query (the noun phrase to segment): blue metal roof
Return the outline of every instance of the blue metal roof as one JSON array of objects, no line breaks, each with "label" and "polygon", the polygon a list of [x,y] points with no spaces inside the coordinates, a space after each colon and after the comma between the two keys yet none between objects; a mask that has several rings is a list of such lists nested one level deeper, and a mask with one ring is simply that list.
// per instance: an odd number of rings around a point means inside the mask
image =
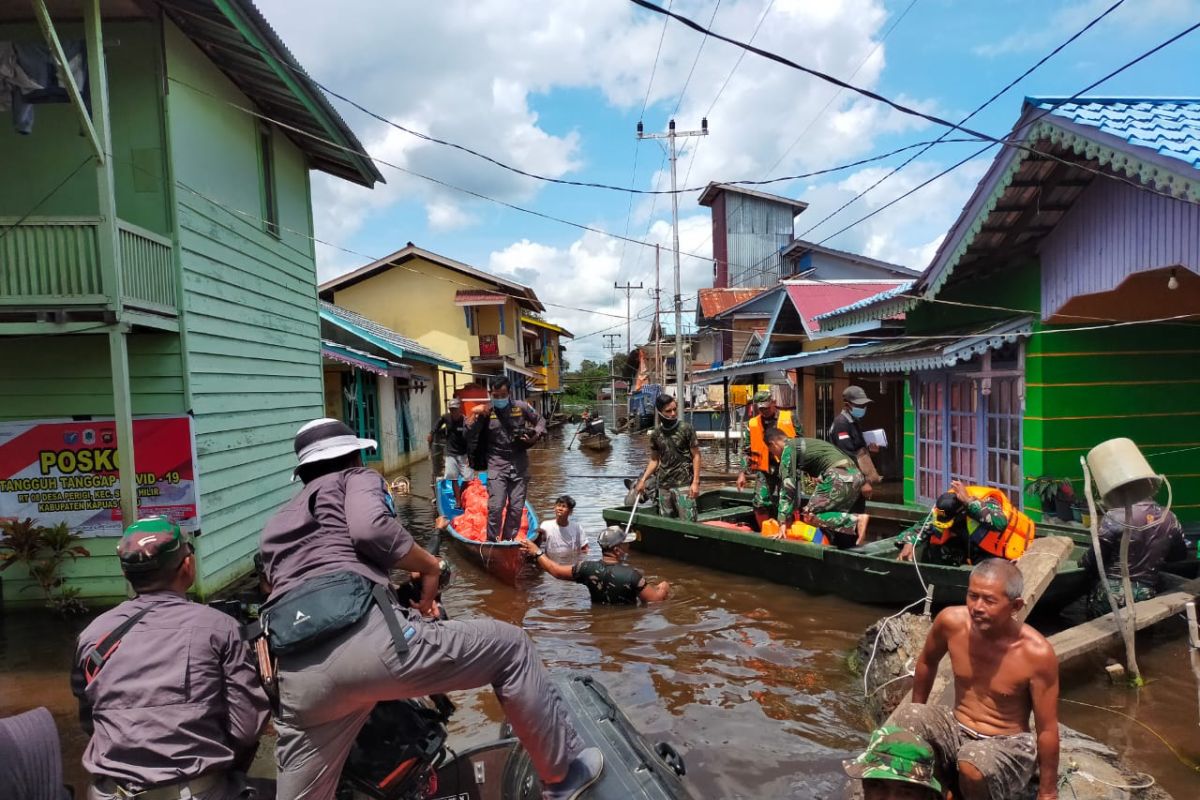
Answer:
[{"label": "blue metal roof", "polygon": [[363,316],[331,303],[321,301],[319,311],[321,318],[333,325],[342,329],[399,358],[428,363],[461,371],[462,366],[412,340],[397,333]]},{"label": "blue metal roof", "polygon": [[1200,98],[1080,98],[1074,101],[1063,102],[1064,98],[1042,97],[1028,97],[1025,102],[1039,109],[1049,111],[1051,117],[1059,117],[1078,124],[1092,127],[1136,146],[1147,148],[1165,157],[1179,160],[1196,169],[1200,169]]}]

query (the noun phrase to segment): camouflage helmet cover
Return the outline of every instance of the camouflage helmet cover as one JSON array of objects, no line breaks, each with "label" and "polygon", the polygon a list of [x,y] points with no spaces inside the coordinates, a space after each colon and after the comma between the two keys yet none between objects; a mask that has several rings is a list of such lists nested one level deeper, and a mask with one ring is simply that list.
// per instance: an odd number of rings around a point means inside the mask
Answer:
[{"label": "camouflage helmet cover", "polygon": [[141,519],[127,528],[116,548],[123,572],[130,574],[151,573],[178,565],[192,550],[191,537],[180,528],[177,524],[164,516]]},{"label": "camouflage helmet cover", "polygon": [[751,402],[758,404],[768,403],[772,398],[771,392],[768,390],[761,390],[752,395]]},{"label": "camouflage helmet cover", "polygon": [[896,726],[886,726],[873,731],[865,752],[853,760],[845,762],[844,769],[850,777],[866,780],[871,779],[896,781],[925,787],[937,792],[942,793],[942,786],[934,776],[934,751],[927,743],[911,732]]}]

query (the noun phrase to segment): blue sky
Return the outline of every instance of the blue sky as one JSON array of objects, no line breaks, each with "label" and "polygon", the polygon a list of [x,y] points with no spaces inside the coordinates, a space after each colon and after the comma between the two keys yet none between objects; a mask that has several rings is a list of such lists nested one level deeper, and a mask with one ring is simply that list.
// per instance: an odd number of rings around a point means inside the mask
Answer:
[{"label": "blue sky", "polygon": [[[691,130],[709,108],[712,135],[679,159],[680,185],[701,186],[711,180],[761,179],[831,167],[937,137],[943,130],[748,53],[714,106],[713,101],[740,52],[727,44],[704,38],[664,18],[620,0],[483,0],[434,3],[346,0],[332,18],[317,0],[259,0],[259,5],[302,64],[322,83],[399,123],[461,143],[540,175],[642,188],[670,188],[658,144],[633,138],[639,116],[650,131],[662,129],[678,105],[678,127]],[[716,6],[713,29],[744,41],[769,7],[755,44],[945,118],[960,119],[1114,2],[932,0],[720,0],[677,0],[673,9],[706,25]],[[624,314],[624,295],[612,290],[613,281],[653,284],[653,250],[478,200],[380,166],[389,184],[370,193],[321,176],[314,180],[317,235],[336,246],[318,248],[322,278],[363,263],[340,247],[378,258],[409,242],[531,284],[550,305],[547,316],[581,335],[624,324],[608,314]],[[475,158],[420,141],[340,104],[339,109],[373,155],[467,189],[612,233],[670,246],[670,199],[601,190],[549,185],[512,175]],[[1006,133],[1018,116],[1024,95],[1070,95],[1200,19],[1200,0],[1130,0],[968,123],[994,136]],[[991,153],[825,243],[922,269],[989,162]],[[1096,88],[1091,95],[1200,96],[1200,31]],[[908,154],[866,167],[762,188],[811,203],[795,223],[798,236]],[[805,238],[820,241],[980,146],[943,143]],[[710,283],[709,217],[692,193],[680,196],[681,250],[700,256],[682,258],[685,294]],[[602,339],[594,334],[576,341],[570,359],[599,356]],[[636,297],[635,344],[648,328],[649,299]],[[669,259],[664,253],[664,283],[669,282]]]}]

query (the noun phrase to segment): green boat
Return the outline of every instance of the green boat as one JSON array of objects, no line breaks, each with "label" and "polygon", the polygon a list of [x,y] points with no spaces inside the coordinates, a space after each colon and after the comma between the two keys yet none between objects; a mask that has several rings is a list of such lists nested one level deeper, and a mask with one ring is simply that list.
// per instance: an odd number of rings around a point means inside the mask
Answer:
[{"label": "green boat", "polygon": [[[663,517],[644,506],[632,520],[639,539],[632,546],[640,551],[727,572],[753,576],[819,594],[833,594],[857,602],[898,608],[925,597],[920,578],[933,587],[935,606],[963,603],[971,567],[955,567],[921,563],[919,577],[912,563],[896,561],[895,534],[910,521],[872,516],[872,526],[892,524],[889,537],[847,551],[802,541],[769,539],[760,535],[704,524],[708,522],[751,523],[753,518],[749,494],[726,488],[704,492],[697,498],[698,522]],[[1038,603],[1039,612],[1058,610],[1083,595],[1093,578],[1077,565],[1086,548],[1076,539],[1074,549]],[[623,525],[630,518],[630,506],[607,508],[601,513],[606,523]]]}]

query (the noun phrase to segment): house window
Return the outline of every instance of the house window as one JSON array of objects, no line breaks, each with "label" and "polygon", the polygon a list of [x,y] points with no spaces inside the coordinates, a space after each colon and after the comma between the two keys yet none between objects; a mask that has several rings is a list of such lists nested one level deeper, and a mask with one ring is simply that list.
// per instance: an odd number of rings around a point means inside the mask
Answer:
[{"label": "house window", "polygon": [[1015,374],[999,375],[993,373],[988,381],[982,373],[934,373],[915,378],[916,432],[916,488],[919,499],[930,502],[948,489],[951,480],[961,480],[969,484],[994,486],[1003,490],[1015,505],[1021,506],[1022,475],[1021,464],[1023,411],[1020,400],[1020,376]]},{"label": "house window", "polygon": [[499,331],[500,335],[506,335],[506,306],[497,306],[497,310],[499,315]]},{"label": "house window", "polygon": [[271,129],[268,125],[260,125],[258,129],[258,137],[262,184],[261,188],[262,206],[262,215],[266,232],[279,239],[280,233],[276,179],[276,173],[273,155],[273,139]]},{"label": "house window", "polygon": [[834,396],[833,373],[833,366],[819,366],[814,369],[814,397],[815,427],[814,436],[823,439],[827,439],[829,430],[833,423],[837,412]]},{"label": "house window", "polygon": [[[345,376],[343,395],[343,418],[359,437],[380,441],[377,377],[355,369]],[[380,461],[382,457],[380,451],[376,449],[363,451],[364,462]]]},{"label": "house window", "polygon": [[476,331],[475,328],[475,312],[473,306],[463,306],[466,327],[469,334],[474,335]]}]

